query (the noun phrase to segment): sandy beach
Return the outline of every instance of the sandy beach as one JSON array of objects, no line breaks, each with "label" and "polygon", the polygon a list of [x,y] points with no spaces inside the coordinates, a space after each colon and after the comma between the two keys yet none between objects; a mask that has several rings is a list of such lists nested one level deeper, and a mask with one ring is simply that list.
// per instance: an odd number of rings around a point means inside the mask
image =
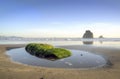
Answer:
[{"label": "sandy beach", "polygon": [[113,66],[101,68],[95,69],[84,70],[78,69],[66,69],[52,68],[38,67],[25,65],[12,62],[9,57],[5,54],[6,51],[12,48],[20,47],[24,47],[26,45],[22,44],[20,45],[0,45],[0,79],[119,79],[120,77],[120,49],[114,48],[101,47],[82,45],[76,45],[66,46],[62,46],[60,47],[71,49],[81,50],[88,51],[94,53],[100,54],[106,57],[110,60],[113,65]]}]

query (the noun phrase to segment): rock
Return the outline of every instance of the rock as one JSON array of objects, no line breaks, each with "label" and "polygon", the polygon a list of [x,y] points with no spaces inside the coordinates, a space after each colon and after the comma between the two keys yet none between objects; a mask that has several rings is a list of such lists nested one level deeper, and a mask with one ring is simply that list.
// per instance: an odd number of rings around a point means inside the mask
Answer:
[{"label": "rock", "polygon": [[[83,36],[83,38],[88,38],[86,39],[93,38],[93,34],[90,30],[86,30],[86,31]],[[93,41],[83,41],[83,44],[93,44]]]},{"label": "rock", "polygon": [[39,79],[45,79],[43,77]]},{"label": "rock", "polygon": [[102,35],[98,37],[100,38],[105,38],[102,36]]},{"label": "rock", "polygon": [[86,31],[83,36],[83,38],[93,38],[93,34],[90,30],[86,30]]},{"label": "rock", "polygon": [[35,43],[31,43],[27,45],[26,44],[25,50],[30,54],[37,57],[47,59],[53,61],[59,59],[60,59],[68,57],[72,55],[71,51],[68,50],[63,48],[55,48],[54,46],[47,44],[41,44]]},{"label": "rock", "polygon": [[83,54],[80,55],[83,56]]}]

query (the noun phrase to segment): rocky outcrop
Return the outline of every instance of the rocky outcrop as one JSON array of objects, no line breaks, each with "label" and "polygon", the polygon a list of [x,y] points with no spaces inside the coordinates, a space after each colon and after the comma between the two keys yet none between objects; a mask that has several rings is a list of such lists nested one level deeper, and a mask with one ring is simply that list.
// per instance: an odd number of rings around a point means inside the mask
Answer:
[{"label": "rocky outcrop", "polygon": [[86,30],[86,31],[83,36],[83,38],[93,38],[93,34],[90,30]]},{"label": "rocky outcrop", "polygon": [[28,53],[32,55],[37,57],[46,59],[51,60],[55,60],[64,58],[68,57],[72,55],[71,51],[68,50],[63,48],[56,48],[53,46],[49,44],[41,44],[35,43],[32,43],[28,44],[25,48]]},{"label": "rocky outcrop", "polygon": [[[87,39],[92,38],[93,38],[93,34],[90,30],[86,30],[85,34],[84,32],[83,38]],[[84,39],[83,44],[93,44],[93,41],[89,40],[85,40]]]},{"label": "rocky outcrop", "polygon": [[98,37],[100,38],[105,38],[102,36],[102,35]]}]

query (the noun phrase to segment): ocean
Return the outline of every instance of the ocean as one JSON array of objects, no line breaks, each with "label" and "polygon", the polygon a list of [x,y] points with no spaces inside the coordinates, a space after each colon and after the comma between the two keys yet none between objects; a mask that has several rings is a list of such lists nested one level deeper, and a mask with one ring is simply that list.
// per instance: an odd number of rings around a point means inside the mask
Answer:
[{"label": "ocean", "polygon": [[[51,44],[55,46],[69,45],[87,45],[96,46],[100,46],[104,47],[102,46],[109,47],[120,48],[120,38],[115,38],[117,39],[113,38],[115,39],[111,38],[112,39],[108,38],[110,39],[89,39],[85,40],[87,39],[83,40],[85,39],[79,40],[74,41],[76,40],[72,41],[74,40],[57,41],[52,40],[48,41],[17,41],[13,40],[15,41],[5,40],[0,40],[0,44],[3,44],[1,45],[6,44],[22,44],[35,43],[44,43]],[[83,43],[85,42],[87,42],[89,43]],[[93,43],[90,43],[88,42],[92,42]]]}]

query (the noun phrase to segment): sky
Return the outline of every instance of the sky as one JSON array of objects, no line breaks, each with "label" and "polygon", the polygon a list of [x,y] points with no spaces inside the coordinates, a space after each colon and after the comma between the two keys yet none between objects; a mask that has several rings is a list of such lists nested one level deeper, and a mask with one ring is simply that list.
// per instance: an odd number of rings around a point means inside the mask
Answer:
[{"label": "sky", "polygon": [[102,34],[105,38],[106,37],[120,38],[120,0],[0,0],[0,35],[9,36],[13,36],[32,37],[82,37],[86,30],[91,30],[92,33],[93,31],[94,37],[98,37]]}]

